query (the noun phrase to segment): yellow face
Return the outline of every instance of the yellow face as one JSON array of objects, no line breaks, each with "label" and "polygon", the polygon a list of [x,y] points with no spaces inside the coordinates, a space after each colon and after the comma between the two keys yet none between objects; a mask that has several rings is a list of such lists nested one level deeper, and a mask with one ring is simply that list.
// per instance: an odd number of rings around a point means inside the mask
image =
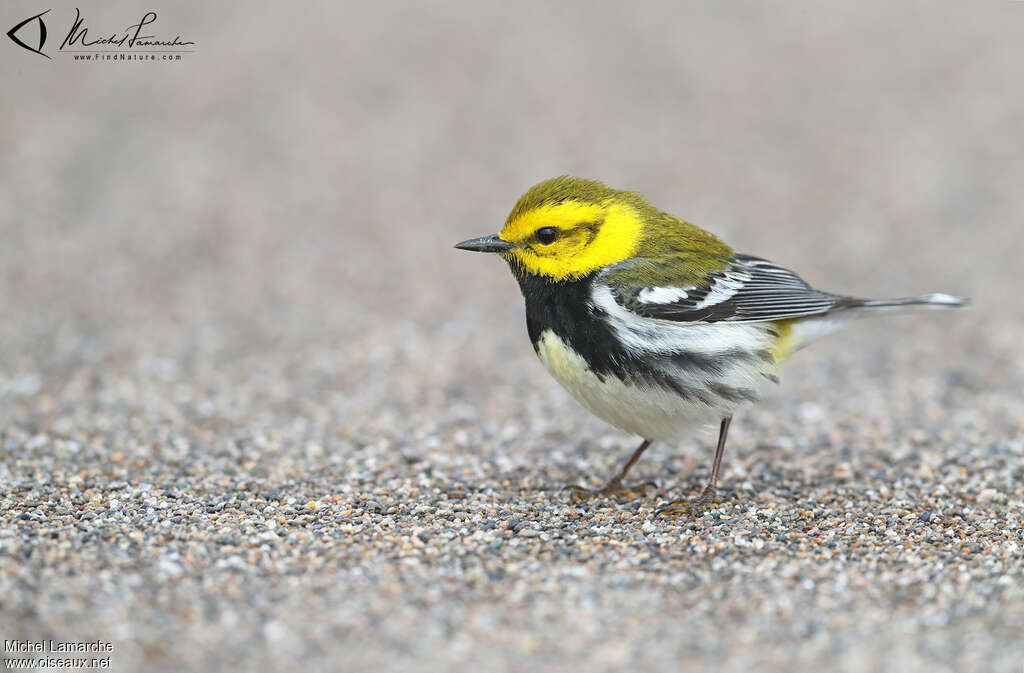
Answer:
[{"label": "yellow face", "polygon": [[579,279],[604,266],[622,261],[634,256],[640,241],[642,226],[640,215],[628,205],[610,199],[600,204],[571,200],[541,205],[508,221],[499,235],[502,240],[512,243],[516,246],[502,254],[522,267],[524,271],[559,281]]}]

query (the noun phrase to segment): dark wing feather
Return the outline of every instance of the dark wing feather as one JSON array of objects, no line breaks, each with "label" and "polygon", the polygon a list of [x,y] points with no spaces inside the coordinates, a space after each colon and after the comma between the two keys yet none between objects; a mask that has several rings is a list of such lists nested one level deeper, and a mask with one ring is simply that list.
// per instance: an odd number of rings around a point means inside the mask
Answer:
[{"label": "dark wing feather", "polygon": [[629,284],[616,284],[614,270],[601,279],[611,286],[617,301],[626,308],[641,316],[681,322],[739,322],[770,321],[825,313],[846,303],[848,298],[815,290],[794,273],[765,260],[747,255],[735,255],[729,267],[713,274],[707,287],[640,287]]}]

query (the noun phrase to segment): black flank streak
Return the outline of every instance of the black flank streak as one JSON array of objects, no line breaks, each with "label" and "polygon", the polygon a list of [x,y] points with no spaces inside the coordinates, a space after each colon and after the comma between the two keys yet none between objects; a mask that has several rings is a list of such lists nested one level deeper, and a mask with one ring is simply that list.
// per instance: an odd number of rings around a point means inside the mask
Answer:
[{"label": "black flank streak", "polygon": [[737,388],[717,383],[709,383],[709,388],[718,395],[724,399],[731,402],[739,402],[745,400],[754,402],[758,400],[758,395],[754,391],[744,388]]}]

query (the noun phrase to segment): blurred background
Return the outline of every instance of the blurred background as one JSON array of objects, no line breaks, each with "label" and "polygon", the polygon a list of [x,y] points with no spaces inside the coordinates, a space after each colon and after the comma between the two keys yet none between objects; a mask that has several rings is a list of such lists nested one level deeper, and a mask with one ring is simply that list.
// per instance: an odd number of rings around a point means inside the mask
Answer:
[{"label": "blurred background", "polygon": [[[262,5],[189,2],[155,6],[116,2],[81,8],[91,25],[123,27],[157,10],[156,31],[196,41],[195,52],[173,63],[83,63],[54,52],[75,5],[57,6],[48,15],[50,61],[1,39],[0,61],[0,425],[6,454],[0,471],[9,517],[20,487],[86,481],[283,484],[321,474],[328,485],[409,472],[394,456],[429,459],[439,473],[477,483],[551,485],[607,473],[633,442],[585,415],[539,368],[527,342],[519,290],[501,261],[451,249],[458,240],[498,231],[519,194],[541,179],[568,173],[643,192],[656,205],[714,231],[738,250],[773,259],[825,290],[879,298],[937,291],[973,297],[970,313],[925,315],[861,325],[800,355],[770,399],[739,421],[733,448],[747,456],[783,428],[812,473],[820,436],[868,451],[928,423],[953,423],[956,437],[977,436],[980,445],[1021,437],[1022,222],[1024,218],[1024,3],[829,3],[315,3]],[[207,616],[175,611],[172,586],[95,581],[69,558],[50,564],[7,560],[9,598],[3,598],[6,627],[53,635],[115,633],[125,661],[156,667],[205,666],[219,656],[277,657],[265,623],[283,602],[243,611],[246,598],[216,591]],[[403,649],[350,615],[353,631],[297,637],[293,646],[327,666],[339,656],[331,642],[366,643],[363,664],[430,661],[450,642],[428,629]],[[706,462],[705,450],[662,446],[651,456],[651,477],[667,465],[681,471]],[[0,8],[0,27],[9,27],[45,7],[16,0]],[[343,588],[335,603],[310,609],[328,624],[347,608]],[[867,648],[887,627],[869,620],[851,647]],[[169,616],[142,619],[153,596],[162,597]],[[303,632],[301,616],[279,617],[292,634]],[[543,661],[572,669],[555,648]],[[486,438],[501,438],[499,459]],[[234,623],[222,614],[235,601]]]}]

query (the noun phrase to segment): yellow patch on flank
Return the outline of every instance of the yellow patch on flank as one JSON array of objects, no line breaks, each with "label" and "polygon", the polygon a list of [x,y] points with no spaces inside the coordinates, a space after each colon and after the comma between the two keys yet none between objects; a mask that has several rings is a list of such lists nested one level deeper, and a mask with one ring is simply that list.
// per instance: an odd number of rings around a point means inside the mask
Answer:
[{"label": "yellow patch on flank", "polygon": [[774,339],[769,351],[775,360],[776,364],[780,364],[790,358],[799,344],[793,329],[793,319],[775,321],[775,324],[780,335]]},{"label": "yellow patch on flank", "polygon": [[[502,239],[523,245],[508,253],[528,272],[546,276],[559,281],[578,279],[602,267],[619,262],[634,256],[640,241],[643,224],[641,217],[630,206],[610,200],[600,204],[570,200],[559,203],[544,205],[529,211],[507,223],[500,233]],[[541,227],[555,227],[560,231],[555,243],[545,246],[531,239]]]}]

